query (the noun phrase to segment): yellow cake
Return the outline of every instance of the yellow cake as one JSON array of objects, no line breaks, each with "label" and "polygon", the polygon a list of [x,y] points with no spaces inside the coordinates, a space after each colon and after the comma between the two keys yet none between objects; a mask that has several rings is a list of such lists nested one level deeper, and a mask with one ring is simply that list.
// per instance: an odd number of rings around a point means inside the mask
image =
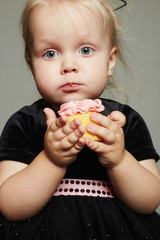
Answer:
[{"label": "yellow cake", "polygon": [[95,141],[101,141],[101,139],[99,137],[88,132],[86,128],[87,124],[91,123],[93,124],[97,124],[91,120],[90,117],[91,113],[96,112],[100,114],[104,109],[104,107],[102,104],[100,99],[94,99],[96,100],[88,99],[84,99],[86,100],[78,101],[71,101],[67,103],[62,104],[58,113],[60,114],[58,115],[65,115],[68,117],[68,121],[67,123],[71,122],[72,120],[76,118],[80,119],[81,123],[81,124],[86,130],[85,134],[82,136],[85,138],[89,138]]}]

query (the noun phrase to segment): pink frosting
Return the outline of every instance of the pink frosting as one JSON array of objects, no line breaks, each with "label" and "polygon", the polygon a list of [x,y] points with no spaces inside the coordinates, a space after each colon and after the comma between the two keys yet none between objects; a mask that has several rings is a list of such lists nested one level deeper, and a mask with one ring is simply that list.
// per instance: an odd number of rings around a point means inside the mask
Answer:
[{"label": "pink frosting", "polygon": [[64,115],[69,116],[77,114],[77,113],[81,113],[81,114],[85,113],[89,111],[96,112],[102,112],[104,109],[104,105],[103,107],[102,103],[100,99],[91,100],[93,99],[84,99],[86,100],[78,101],[71,101],[67,103],[62,104],[59,111],[58,112],[59,115]]}]

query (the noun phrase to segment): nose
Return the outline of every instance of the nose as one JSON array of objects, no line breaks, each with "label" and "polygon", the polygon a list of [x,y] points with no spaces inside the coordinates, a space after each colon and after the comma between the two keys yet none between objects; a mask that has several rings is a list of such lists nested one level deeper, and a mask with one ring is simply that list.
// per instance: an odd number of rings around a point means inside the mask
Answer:
[{"label": "nose", "polygon": [[76,59],[68,59],[70,58],[66,59],[67,60],[63,61],[61,69],[61,74],[63,75],[67,73],[73,73],[71,72],[78,73],[79,71],[76,61],[74,60]]}]

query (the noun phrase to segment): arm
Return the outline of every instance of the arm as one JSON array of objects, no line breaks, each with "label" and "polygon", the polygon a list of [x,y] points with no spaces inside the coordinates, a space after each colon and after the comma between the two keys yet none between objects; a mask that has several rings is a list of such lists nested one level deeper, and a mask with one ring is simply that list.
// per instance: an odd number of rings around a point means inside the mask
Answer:
[{"label": "arm", "polygon": [[[119,199],[122,201],[137,213],[148,214],[153,212],[157,208],[160,203],[160,179],[157,167],[156,166],[155,161],[151,159],[138,162],[131,154],[126,151],[125,156],[122,162],[118,165],[114,167],[108,168],[108,173],[115,190]],[[149,165],[149,170],[148,168]]]},{"label": "arm", "polygon": [[[4,176],[1,180],[0,193],[0,210],[4,215],[7,218],[12,221],[17,221],[22,220],[33,217],[35,215],[42,209],[52,196],[57,187],[64,175],[66,170],[65,168],[61,168],[54,165],[46,155],[43,150],[34,160],[30,165],[26,166],[20,163],[16,163],[16,167],[14,166],[15,162],[13,161],[2,161],[0,164],[0,173]],[[8,169],[12,169],[10,168],[14,167],[15,174],[9,175],[13,173],[8,172]],[[6,178],[6,179],[3,183],[2,181]]]},{"label": "arm", "polygon": [[[124,143],[124,135],[122,127],[125,123],[124,118],[120,112],[114,112],[106,118],[105,116],[93,115],[91,116],[92,120],[98,123],[101,126],[88,126],[88,131],[98,135],[104,141],[100,142],[95,142],[88,139],[86,142],[87,146],[98,153],[99,159],[102,165],[106,167],[108,174],[116,192],[119,199],[136,212],[141,213],[147,214],[152,212],[156,209],[160,202],[160,179],[157,167],[154,160],[146,160],[139,162],[127,151],[125,150]],[[118,118],[120,119],[118,122]]]},{"label": "arm", "polygon": [[44,140],[44,150],[34,159],[30,165],[25,164],[12,161],[0,161],[0,210],[5,217],[12,221],[24,220],[32,217],[38,213],[45,206],[52,196],[65,174],[67,166],[76,159],[77,153],[84,147],[83,141],[79,142],[80,139],[84,132],[83,128],[80,127],[80,123],[75,120],[71,123],[66,125],[66,119],[56,119],[55,114],[50,110],[46,110],[47,120],[47,129]]}]

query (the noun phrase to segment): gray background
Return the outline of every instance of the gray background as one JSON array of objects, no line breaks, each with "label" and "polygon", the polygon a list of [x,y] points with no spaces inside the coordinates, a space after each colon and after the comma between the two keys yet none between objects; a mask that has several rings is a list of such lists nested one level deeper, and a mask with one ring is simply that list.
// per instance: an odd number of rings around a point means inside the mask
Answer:
[{"label": "gray background", "polygon": [[[139,112],[145,120],[149,129],[156,149],[160,154],[160,130],[159,126],[160,110],[160,96],[159,92],[160,88],[160,80],[159,76],[160,72],[160,25],[159,27],[160,19],[160,0],[128,0],[128,7],[119,11],[120,17],[123,17],[123,27],[129,30],[124,34],[127,44],[127,62],[131,68],[131,70],[126,79],[124,71],[118,71],[121,76],[121,83],[128,95],[128,104]],[[23,43],[19,28],[19,19],[25,0],[16,0],[12,1],[8,0],[0,0],[0,108],[1,112],[0,117],[0,133],[10,115],[26,104],[30,104],[39,98],[32,76],[25,62],[23,55]],[[115,93],[115,99],[125,103],[126,100],[122,95]],[[160,165],[158,162],[158,166],[160,170]],[[158,210],[160,213],[160,206]]]}]

